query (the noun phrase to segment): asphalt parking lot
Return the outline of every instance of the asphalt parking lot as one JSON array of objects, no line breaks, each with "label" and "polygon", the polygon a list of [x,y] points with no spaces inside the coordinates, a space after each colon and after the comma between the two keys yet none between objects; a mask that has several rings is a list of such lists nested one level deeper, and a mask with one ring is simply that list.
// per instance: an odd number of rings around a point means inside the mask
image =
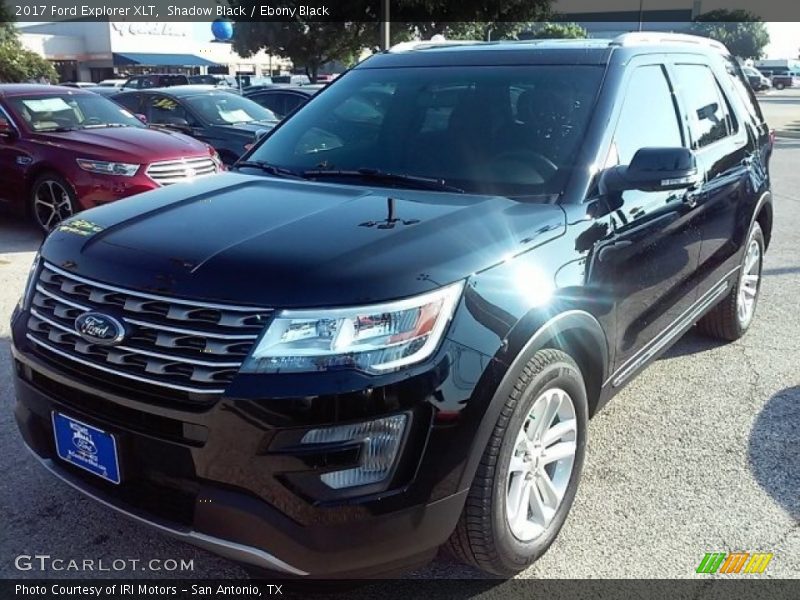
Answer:
[{"label": "asphalt parking lot", "polygon": [[[776,217],[772,244],[766,258],[762,294],[754,325],[744,340],[723,346],[690,331],[666,356],[654,364],[592,421],[583,480],[571,516],[553,547],[522,577],[551,578],[691,578],[705,552],[758,551],[775,553],[764,577],[797,578],[800,574],[800,309],[800,139],[780,139],[772,164]],[[234,564],[154,532],[91,501],[46,473],[25,449],[14,425],[8,321],[40,237],[28,226],[0,216],[0,512],[3,524],[0,539],[0,577],[82,577],[83,572],[21,572],[15,568],[15,557],[22,554],[46,554],[67,559],[193,559],[194,570],[183,577],[245,578],[245,573]],[[410,575],[422,578],[475,578],[480,574],[442,558]],[[117,577],[176,577],[180,573],[130,569],[102,574]],[[796,118],[800,120],[800,95],[795,92],[762,99],[766,112],[773,98],[793,98]]]}]

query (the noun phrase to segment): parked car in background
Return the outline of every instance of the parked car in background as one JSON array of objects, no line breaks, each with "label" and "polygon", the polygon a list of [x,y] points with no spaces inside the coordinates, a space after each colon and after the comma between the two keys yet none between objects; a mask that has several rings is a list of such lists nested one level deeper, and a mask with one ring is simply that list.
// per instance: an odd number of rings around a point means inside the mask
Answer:
[{"label": "parked car in background", "polygon": [[129,79],[115,78],[117,79],[106,79],[101,81],[96,85],[103,87],[114,87],[121,88]]},{"label": "parked car in background", "polygon": [[246,89],[243,93],[245,97],[272,111],[278,119],[283,119],[289,114],[303,105],[325,85],[310,85],[304,86],[290,86],[276,85]]},{"label": "parked car in background", "polygon": [[91,88],[87,88],[87,90],[107,98],[112,99],[121,92],[121,88],[114,86],[96,86]]},{"label": "parked car in background", "polygon": [[194,75],[188,77],[188,83],[191,85],[210,85],[220,87],[238,87],[238,83],[235,77],[228,75],[223,75],[208,74],[204,75]]},{"label": "parked car in background", "polygon": [[237,81],[237,85],[241,85],[242,89],[249,87],[255,86],[268,85],[273,83],[272,77],[268,76],[258,76],[247,74],[239,74],[235,76]]},{"label": "parked car in background", "polygon": [[775,74],[772,77],[772,86],[777,90],[782,90],[786,88],[791,88],[800,85],[800,74],[793,72],[785,72],[787,73]]},{"label": "parked car in background", "polygon": [[0,85],[0,170],[3,174],[0,201],[20,213],[28,213],[42,230],[49,231],[64,219],[80,211],[165,185],[218,172],[223,165],[213,148],[186,135],[149,129],[130,112],[92,91],[57,86],[19,85]]},{"label": "parked car in background", "polygon": [[273,76],[271,78],[273,83],[278,83],[296,85],[303,85],[311,83],[309,78],[307,75],[299,74],[293,74],[289,75],[285,75]]},{"label": "parked car in background", "polygon": [[97,84],[92,82],[66,82],[58,84],[61,86],[81,89],[97,87]]},{"label": "parked car in background", "polygon": [[751,87],[756,91],[762,91],[771,88],[772,84],[769,78],[753,67],[744,66],[742,69]]},{"label": "parked car in background", "polygon": [[170,88],[128,92],[115,96],[114,100],[135,114],[143,115],[149,125],[190,135],[214,147],[225,164],[232,164],[260,135],[273,127],[279,119],[274,113],[251,100],[212,86],[196,86],[188,85]]},{"label": "parked car in background", "polygon": [[122,87],[124,89],[139,89],[158,88],[184,85],[188,85],[189,81],[187,75],[177,74],[151,74],[147,75],[135,76],[126,80]]}]

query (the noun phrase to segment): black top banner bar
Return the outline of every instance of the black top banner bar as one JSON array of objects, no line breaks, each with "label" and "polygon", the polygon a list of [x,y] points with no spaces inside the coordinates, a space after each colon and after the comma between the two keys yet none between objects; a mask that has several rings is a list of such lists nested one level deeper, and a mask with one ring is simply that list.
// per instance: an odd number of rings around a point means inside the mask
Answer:
[{"label": "black top banner bar", "polygon": [[[504,0],[500,1],[454,0],[92,0],[0,0],[4,3],[13,19],[19,22],[85,21],[178,22],[205,22],[221,19],[236,21],[289,22],[295,21],[346,22],[510,22],[537,20],[596,22],[685,22],[713,11],[726,11],[727,19],[734,21],[758,20],[765,21],[800,21],[800,3],[795,0],[632,0]],[[388,20],[385,10],[388,4]]]}]

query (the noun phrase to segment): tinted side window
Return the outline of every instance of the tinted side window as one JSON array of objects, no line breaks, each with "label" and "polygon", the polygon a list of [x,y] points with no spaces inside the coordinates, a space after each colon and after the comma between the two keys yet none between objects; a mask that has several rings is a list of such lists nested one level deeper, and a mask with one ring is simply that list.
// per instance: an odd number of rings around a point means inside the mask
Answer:
[{"label": "tinted side window", "polygon": [[749,85],[745,85],[745,83],[740,76],[738,70],[738,65],[735,58],[728,56],[726,59],[726,70],[732,81],[737,94],[744,105],[751,118],[757,125],[763,122],[763,118],[758,101]]},{"label": "tinted side window", "polygon": [[285,112],[287,114],[293,111],[298,107],[306,102],[306,97],[298,94],[289,94],[286,99]]},{"label": "tinted side window", "polygon": [[284,117],[286,113],[285,109],[284,94],[278,93],[269,93],[265,94],[260,94],[249,97],[262,106],[272,111],[280,118]]},{"label": "tinted side window", "polygon": [[677,64],[676,71],[679,86],[686,103],[689,116],[689,123],[693,141],[693,148],[701,148],[726,137],[731,131],[731,117],[726,103],[719,90],[719,86],[710,68],[704,65],[690,64]]},{"label": "tinted side window", "polygon": [[140,102],[139,97],[133,94],[125,94],[127,95],[116,96],[113,98],[115,102],[121,105],[133,113],[138,113],[141,111],[139,110]]},{"label": "tinted side window", "polygon": [[164,96],[154,96],[150,97],[148,101],[150,112],[149,118],[152,123],[159,124],[185,124],[189,120],[186,112],[174,99]]},{"label": "tinted side window", "polygon": [[612,154],[609,158],[609,166],[615,164],[629,164],[634,155],[639,149],[647,147],[679,147],[684,146],[674,99],[663,67],[658,65],[650,65],[637,68],[631,76],[617,126]]}]

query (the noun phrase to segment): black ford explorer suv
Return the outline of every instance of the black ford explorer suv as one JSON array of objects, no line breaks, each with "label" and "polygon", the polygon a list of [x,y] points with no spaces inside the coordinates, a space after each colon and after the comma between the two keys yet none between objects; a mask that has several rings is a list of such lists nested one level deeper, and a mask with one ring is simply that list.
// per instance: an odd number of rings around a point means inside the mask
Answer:
[{"label": "black ford explorer suv", "polygon": [[511,575],[527,567],[549,547],[565,521],[580,481],[590,417],[694,324],[723,341],[742,337],[752,322],[773,219],[768,166],[772,139],[741,69],[722,46],[697,38],[632,33],[612,41],[426,44],[374,56],[341,77],[259,142],[230,173],[156,191],[77,215],[46,239],[12,323],[17,418],[25,442],[48,469],[83,492],[148,524],[241,562],[286,575],[322,577],[387,573],[427,560],[442,546],[490,574]]}]

